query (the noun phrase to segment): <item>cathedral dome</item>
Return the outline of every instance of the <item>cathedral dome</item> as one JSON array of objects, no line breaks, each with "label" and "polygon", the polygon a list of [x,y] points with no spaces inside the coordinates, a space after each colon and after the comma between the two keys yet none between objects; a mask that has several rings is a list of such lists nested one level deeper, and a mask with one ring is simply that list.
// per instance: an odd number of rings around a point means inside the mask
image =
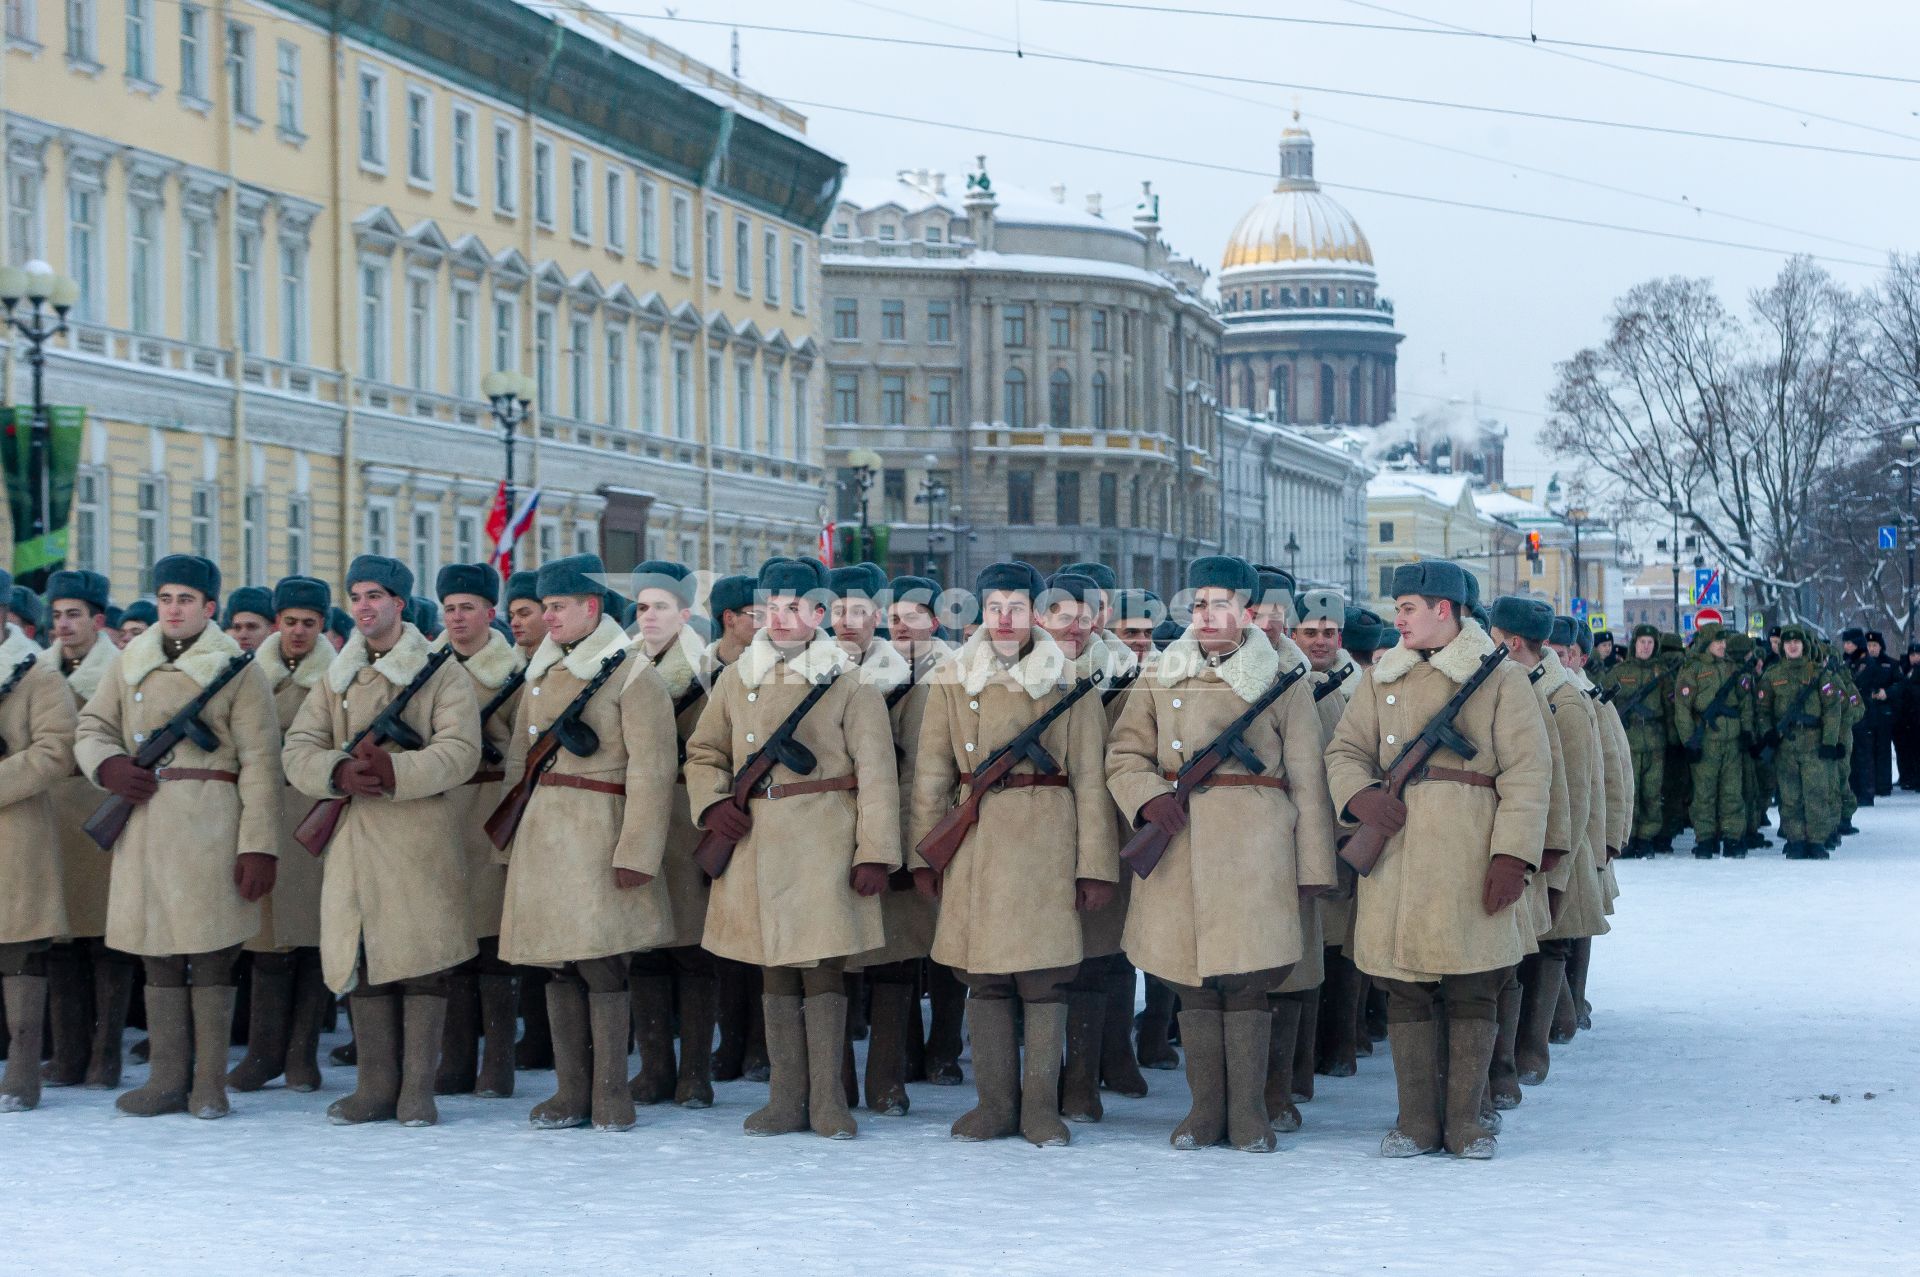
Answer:
[{"label": "cathedral dome", "polygon": [[1350,212],[1321,190],[1313,177],[1313,144],[1306,131],[1295,126],[1284,132],[1281,143],[1281,176],[1277,186],[1244,214],[1231,234],[1222,261],[1223,272],[1239,269],[1314,264],[1373,266],[1373,255],[1366,237]]}]

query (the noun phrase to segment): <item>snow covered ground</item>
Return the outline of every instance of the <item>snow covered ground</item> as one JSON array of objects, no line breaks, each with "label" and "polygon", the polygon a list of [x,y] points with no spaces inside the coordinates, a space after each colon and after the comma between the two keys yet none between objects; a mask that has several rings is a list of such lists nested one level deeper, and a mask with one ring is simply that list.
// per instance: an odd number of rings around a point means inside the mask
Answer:
[{"label": "snow covered ground", "polygon": [[1623,894],[1614,934],[1597,942],[1590,987],[1595,1029],[1555,1053],[1552,1076],[1507,1117],[1495,1162],[1382,1161],[1376,1147],[1394,1109],[1390,1063],[1381,1051],[1351,1080],[1322,1079],[1303,1128],[1271,1156],[1170,1150],[1166,1135],[1186,1107],[1180,1073],[1153,1073],[1147,1100],[1108,1098],[1105,1124],[1075,1128],[1071,1149],[954,1145],[945,1134],[972,1089],[916,1086],[908,1118],[862,1118],[858,1140],[746,1139],[738,1126],[765,1088],[727,1084],[712,1111],[646,1110],[633,1133],[532,1132],[523,1119],[550,1079],[525,1073],[513,1101],[444,1100],[438,1129],[331,1128],[322,1111],[350,1078],[331,1069],[326,1093],[236,1095],[229,1120],[118,1118],[102,1093],[50,1090],[40,1112],[0,1118],[0,1272],[221,1273],[842,1272],[871,1261],[898,1271],[1141,1272],[1275,1268],[1290,1272],[1911,1273],[1920,1267],[1920,1011],[1912,946],[1920,908],[1919,799],[1903,794],[1859,815],[1863,832],[1826,863],[1789,863],[1768,852],[1739,863],[1672,858],[1622,863]]}]

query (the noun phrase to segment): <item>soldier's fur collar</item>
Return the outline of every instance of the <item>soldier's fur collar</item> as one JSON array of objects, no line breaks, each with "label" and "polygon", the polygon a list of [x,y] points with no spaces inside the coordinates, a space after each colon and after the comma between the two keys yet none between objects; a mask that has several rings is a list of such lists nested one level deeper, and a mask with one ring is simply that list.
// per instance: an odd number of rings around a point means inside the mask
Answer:
[{"label": "soldier's fur collar", "polygon": [[[487,691],[496,691],[517,671],[527,663],[514,643],[496,630],[489,630],[489,639],[482,649],[464,662],[464,669]],[[431,642],[429,651],[438,651],[451,645],[448,635],[444,632]]]},{"label": "soldier's fur collar", "polygon": [[[1481,661],[1494,650],[1495,645],[1485,630],[1472,618],[1462,618],[1460,635],[1434,654],[1428,663],[1456,684],[1463,683],[1472,676]],[[1383,685],[1396,682],[1421,663],[1418,652],[1402,643],[1379,655],[1371,669],[1374,682]]]},{"label": "soldier's fur collar", "polygon": [[[41,664],[46,664],[46,653],[16,627],[9,624],[6,631],[4,641],[0,643],[0,684],[7,680],[23,660],[32,659]],[[58,671],[56,656],[54,669]],[[106,646],[111,647],[111,643],[107,641]]]},{"label": "soldier's fur collar", "polygon": [[[417,627],[403,622],[401,637],[390,651],[372,663],[372,668],[395,687],[405,688],[425,666],[431,652],[428,641]],[[356,628],[327,670],[326,677],[329,688],[336,693],[344,692],[352,683],[360,670],[368,667],[369,649],[364,635]]]},{"label": "soldier's fur collar", "polygon": [[[1243,701],[1250,704],[1264,694],[1278,677],[1306,664],[1305,656],[1294,643],[1283,635],[1280,641],[1285,647],[1276,647],[1263,630],[1250,626],[1243,633],[1243,640],[1239,648],[1224,660],[1214,671]],[[1171,686],[1207,672],[1206,656],[1191,628],[1163,652],[1153,672],[1155,680],[1165,686]]]},{"label": "soldier's fur collar", "polygon": [[1003,666],[994,654],[986,627],[982,626],[962,646],[952,659],[957,667],[963,689],[971,696],[975,696],[1003,670],[1034,700],[1041,699],[1059,686],[1069,665],[1065,654],[1048,634],[1036,627],[1031,634],[1032,644],[1027,654],[1010,667]]},{"label": "soldier's fur collar", "polygon": [[676,701],[684,694],[707,663],[708,649],[690,626],[682,626],[672,643],[656,659],[648,656],[643,641],[637,638],[633,641],[633,666],[622,686],[630,685],[644,667],[652,666],[664,682],[671,697]]},{"label": "soldier's fur collar", "polygon": [[952,645],[939,638],[935,637],[924,642],[922,652],[914,658],[913,678],[923,682],[935,667],[950,657],[955,650]]},{"label": "soldier's fur collar", "polygon": [[1079,656],[1073,659],[1072,665],[1075,677],[1083,678],[1097,670],[1103,671],[1110,682],[1132,672],[1138,663],[1131,650],[1107,631],[1090,635]]},{"label": "soldier's fur collar", "polygon": [[1594,689],[1594,685],[1583,670],[1568,670],[1562,666],[1568,682],[1583,694],[1591,695]]},{"label": "soldier's fur collar", "polygon": [[[91,699],[119,650],[102,632],[81,663],[65,681],[82,704]],[[47,649],[38,651],[37,660],[57,674],[61,673],[61,648],[57,641]],[[0,658],[0,679],[11,669],[11,664]],[[34,645],[22,635],[22,639],[30,648]]]},{"label": "soldier's fur collar", "polygon": [[[175,666],[203,689],[212,683],[241,651],[237,643],[211,621]],[[162,645],[162,630],[156,624],[132,640],[121,653],[120,669],[123,680],[129,687],[137,687],[146,676],[168,663]]]},{"label": "soldier's fur collar", "polygon": [[1542,647],[1542,659],[1539,667],[1541,675],[1534,685],[1536,691],[1542,699],[1549,699],[1556,690],[1572,681],[1572,672],[1567,669],[1551,647]]},{"label": "soldier's fur collar", "polygon": [[886,639],[875,638],[869,644],[857,666],[859,681],[885,694],[908,682],[913,674],[908,663]]},{"label": "soldier's fur collar", "polygon": [[1346,649],[1342,648],[1337,651],[1336,657],[1331,667],[1321,676],[1322,680],[1344,673],[1338,691],[1344,700],[1351,700],[1361,680],[1362,671]]},{"label": "soldier's fur collar", "polygon": [[1131,672],[1139,665],[1139,661],[1130,648],[1111,630],[1100,632],[1096,637],[1108,652],[1110,660],[1109,675],[1115,678]]},{"label": "soldier's fur collar", "polygon": [[610,617],[603,615],[595,629],[568,652],[550,636],[542,640],[528,664],[527,673],[529,683],[537,682],[557,664],[581,681],[590,681],[596,674],[603,657],[610,656],[613,647],[626,645],[629,641],[622,627]]},{"label": "soldier's fur collar", "polygon": [[[851,660],[838,642],[824,632],[818,630],[799,655],[783,661],[790,670],[811,682],[828,681],[850,666]],[[765,631],[760,631],[735,664],[741,683],[750,690],[762,686],[782,662],[781,653]]]},{"label": "soldier's fur collar", "polygon": [[271,686],[276,690],[290,678],[299,688],[310,689],[316,685],[330,668],[336,658],[336,654],[330,642],[322,635],[313,648],[291,671],[285,664],[280,654],[281,636],[277,631],[267,636],[257,651],[256,661],[267,673]]}]

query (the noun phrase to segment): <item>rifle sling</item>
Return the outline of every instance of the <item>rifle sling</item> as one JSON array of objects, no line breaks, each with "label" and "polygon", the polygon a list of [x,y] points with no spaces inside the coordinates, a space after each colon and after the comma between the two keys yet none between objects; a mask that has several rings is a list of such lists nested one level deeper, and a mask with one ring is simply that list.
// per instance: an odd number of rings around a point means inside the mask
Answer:
[{"label": "rifle sling", "polygon": [[591,792],[624,797],[626,788],[623,782],[600,780],[548,771],[541,774],[537,783],[542,786],[573,788]]}]

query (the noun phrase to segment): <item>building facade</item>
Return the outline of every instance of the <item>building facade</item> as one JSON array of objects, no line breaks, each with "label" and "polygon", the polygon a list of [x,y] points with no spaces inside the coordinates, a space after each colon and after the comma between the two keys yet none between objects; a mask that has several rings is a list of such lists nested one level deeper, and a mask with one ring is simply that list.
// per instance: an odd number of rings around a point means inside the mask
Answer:
[{"label": "building facade", "polygon": [[1384,607],[1383,616],[1391,614],[1391,578],[1395,567],[1427,557],[1455,560],[1477,576],[1484,601],[1505,593],[1526,592],[1524,535],[1510,523],[1480,511],[1472,485],[1466,476],[1385,469],[1368,481],[1366,508],[1368,528],[1366,589],[1376,609]]},{"label": "building facade", "polygon": [[595,549],[617,570],[653,553],[723,570],[813,544],[823,512],[816,238],[843,173],[838,161],[809,144],[796,112],[572,0],[532,7],[509,0],[413,0],[401,7],[331,1],[6,0],[4,261],[43,259],[81,283],[70,332],[49,348],[48,399],[90,410],[76,490],[71,562],[108,573],[121,599],[140,591],[144,564],[168,550],[209,553],[237,584],[302,571],[333,578],[361,550],[402,556],[426,582],[441,563],[486,557],[485,514],[505,465],[503,440],[478,386],[496,368],[531,374],[539,389],[516,451],[516,483],[542,489],[539,522],[521,563]]},{"label": "building facade", "polygon": [[1104,216],[1096,196],[1083,209],[1068,207],[1063,186],[1042,197],[995,186],[982,161],[960,197],[948,191],[945,174],[909,170],[892,179],[850,181],[831,217],[822,251],[822,315],[828,445],[839,525],[858,525],[864,500],[869,525],[883,525],[889,568],[925,570],[962,585],[989,561],[1021,557],[1045,571],[1091,555],[1113,565],[1125,585],[1170,590],[1187,558],[1217,549],[1220,530],[1219,317],[1202,295],[1206,272],[1174,254],[1161,237],[1158,198],[1147,189],[1124,226]]},{"label": "building facade", "polygon": [[1301,584],[1333,585],[1354,600],[1362,596],[1367,532],[1367,485],[1375,470],[1362,458],[1360,441],[1350,432],[1286,426],[1233,411],[1222,413],[1222,545],[1227,552],[1288,569]]}]

